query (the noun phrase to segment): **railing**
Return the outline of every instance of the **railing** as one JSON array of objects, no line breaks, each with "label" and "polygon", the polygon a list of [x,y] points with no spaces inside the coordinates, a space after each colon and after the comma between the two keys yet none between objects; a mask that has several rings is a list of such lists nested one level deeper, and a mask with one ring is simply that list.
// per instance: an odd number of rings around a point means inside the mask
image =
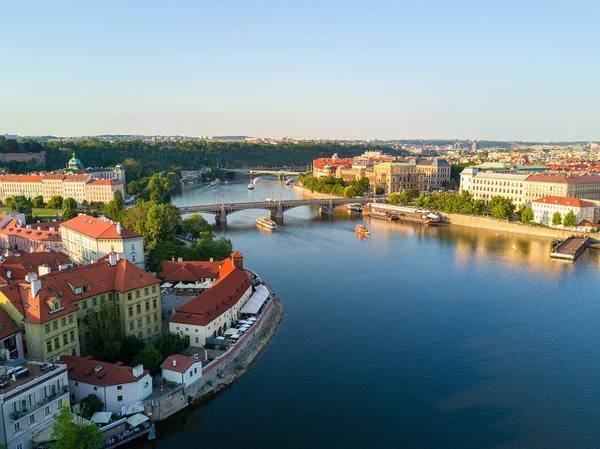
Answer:
[{"label": "railing", "polygon": [[26,408],[12,412],[10,416],[11,416],[11,420],[15,421],[43,407],[68,392],[67,386],[63,386],[60,391],[51,394],[32,405]]}]

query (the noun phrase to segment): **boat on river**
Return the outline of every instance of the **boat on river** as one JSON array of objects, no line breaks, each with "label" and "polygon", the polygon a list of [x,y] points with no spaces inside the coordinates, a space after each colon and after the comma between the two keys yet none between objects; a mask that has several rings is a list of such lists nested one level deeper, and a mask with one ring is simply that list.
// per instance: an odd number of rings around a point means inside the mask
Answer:
[{"label": "boat on river", "polygon": [[216,186],[216,182],[214,181],[213,180],[210,184],[211,188],[212,187]]},{"label": "boat on river", "polygon": [[256,223],[259,227],[260,226],[270,230],[276,230],[277,228],[277,224],[272,220],[266,217],[259,217],[256,219]]},{"label": "boat on river", "polygon": [[247,190],[253,190],[255,187],[253,183],[249,183],[251,184],[248,184],[247,188],[249,189]]},{"label": "boat on river", "polygon": [[362,224],[358,224],[355,229],[356,234],[360,237],[365,237],[370,235],[370,231],[363,225]]},{"label": "boat on river", "polygon": [[441,220],[439,216],[431,211],[430,210],[407,206],[398,206],[380,203],[368,203],[363,210],[363,215],[378,218],[383,218],[391,220],[400,220],[420,223],[428,225],[435,225],[440,224]]},{"label": "boat on river", "polygon": [[258,183],[262,182],[262,178],[260,177],[256,177],[253,179],[253,183],[255,184],[259,184]]},{"label": "boat on river", "polygon": [[287,178],[285,182],[286,187],[287,186],[291,186],[293,184],[294,180],[291,178]]},{"label": "boat on river", "polygon": [[346,207],[347,210],[352,211],[361,212],[363,211],[363,207],[362,204],[358,203],[353,203],[355,204],[348,204]]}]

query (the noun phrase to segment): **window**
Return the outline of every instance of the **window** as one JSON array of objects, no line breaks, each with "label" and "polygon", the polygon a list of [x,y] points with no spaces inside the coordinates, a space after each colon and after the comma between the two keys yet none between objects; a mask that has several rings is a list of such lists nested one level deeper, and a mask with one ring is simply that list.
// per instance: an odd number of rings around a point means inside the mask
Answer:
[{"label": "window", "polygon": [[64,327],[66,324],[66,317],[63,317],[61,320],[61,327]]},{"label": "window", "polygon": [[157,332],[158,332],[159,328],[157,324],[154,328],[154,331]]},{"label": "window", "polygon": [[94,391],[97,391],[98,389],[97,385],[96,387],[95,385],[93,388]]},{"label": "window", "polygon": [[58,407],[60,407],[62,405],[63,401],[62,399],[59,399],[57,402]]},{"label": "window", "polygon": [[128,309],[128,316],[131,316],[129,317],[133,316],[133,309],[134,308],[130,307]]},{"label": "window", "polygon": [[14,427],[15,433],[20,431],[20,423],[18,422],[17,421],[14,425]]},{"label": "window", "polygon": [[46,406],[44,409],[44,411],[45,415],[49,415],[51,413],[50,406]]},{"label": "window", "polygon": [[69,336],[70,334],[70,341],[73,342],[74,340],[74,331],[70,331]]},{"label": "window", "polygon": [[68,319],[70,324],[74,323],[73,322],[73,315],[69,315]]},{"label": "window", "polygon": [[143,334],[140,330],[140,332],[138,332],[138,337],[141,338],[143,337]]},{"label": "window", "polygon": [[145,310],[147,313],[150,309],[150,305],[149,301],[146,301],[145,304]]},{"label": "window", "polygon": [[189,373],[189,374],[190,379],[193,375],[193,373],[191,370]]},{"label": "window", "polygon": [[96,306],[97,304],[97,298],[92,298],[92,306]]},{"label": "window", "polygon": [[74,356],[78,355],[77,354],[76,348],[74,346],[71,351],[71,355]]},{"label": "window", "polygon": [[129,322],[129,330],[133,330],[134,328],[134,322]]},{"label": "window", "polygon": [[137,304],[136,309],[137,314],[140,314],[141,312],[141,304]]},{"label": "window", "polygon": [[152,288],[152,293],[156,293],[156,285],[153,285]]},{"label": "window", "polygon": [[127,292],[127,300],[131,300],[132,299],[132,295],[130,291],[128,294]]},{"label": "window", "polygon": [[157,322],[158,320],[158,314],[155,313],[154,316],[154,322]]},{"label": "window", "polygon": [[105,295],[101,295],[100,299],[101,303],[104,303],[105,299]]},{"label": "window", "polygon": [[151,330],[149,327],[146,332],[148,336],[149,335],[151,334]]},{"label": "window", "polygon": [[136,290],[135,295],[136,293],[136,298],[140,298],[140,294],[141,294],[140,290]]},{"label": "window", "polygon": [[150,288],[146,287],[144,289],[144,294],[146,297],[149,293],[149,289]]},{"label": "window", "polygon": [[134,250],[135,248],[135,246],[132,242],[131,247],[131,249]]},{"label": "window", "polygon": [[54,346],[55,348],[59,348],[60,346],[59,338],[57,336],[54,340]]},{"label": "window", "polygon": [[198,367],[194,368],[194,374],[197,374],[197,368]]},{"label": "window", "polygon": [[88,305],[87,307],[87,301],[83,301],[82,304],[82,309],[87,309]]},{"label": "window", "polygon": [[66,334],[63,334],[63,345],[67,345],[68,343],[68,334],[64,333]]},{"label": "window", "polygon": [[122,390],[122,386],[120,385],[118,385],[117,388],[117,390]]},{"label": "window", "polygon": [[56,321],[55,320],[52,324],[52,326],[53,330],[57,330],[58,328],[58,322]]},{"label": "window", "polygon": [[137,325],[138,329],[140,327],[142,327],[142,321],[143,320],[139,319],[137,321]]},{"label": "window", "polygon": [[153,308],[157,308],[157,300],[155,297],[153,300]]},{"label": "window", "polygon": [[23,443],[17,443],[17,446],[16,444],[15,449],[23,449]]},{"label": "window", "polygon": [[195,337],[195,342],[198,343],[199,343],[199,338],[197,337]]},{"label": "window", "polygon": [[49,333],[50,331],[50,326],[51,325],[47,324],[45,326],[45,333]]},{"label": "window", "polygon": [[78,386],[79,385],[77,381],[75,381],[74,384],[76,386]]},{"label": "window", "polygon": [[132,254],[131,256],[132,262],[135,262],[135,254]]},{"label": "window", "polygon": [[122,396],[120,395],[117,396],[117,401],[119,401],[119,402],[123,400]]}]

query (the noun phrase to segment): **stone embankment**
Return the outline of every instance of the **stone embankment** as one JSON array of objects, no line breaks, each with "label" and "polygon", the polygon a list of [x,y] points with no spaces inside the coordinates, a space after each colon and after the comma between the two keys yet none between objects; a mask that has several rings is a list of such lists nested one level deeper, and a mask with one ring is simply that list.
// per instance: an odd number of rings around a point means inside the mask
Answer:
[{"label": "stone embankment", "polygon": [[495,231],[519,233],[542,237],[557,238],[562,238],[572,232],[566,230],[552,229],[534,226],[529,226],[516,222],[511,222],[490,218],[475,216],[458,214],[442,213],[447,223],[454,225],[481,228]]},{"label": "stone embankment", "polygon": [[284,309],[279,299],[268,284],[265,284],[270,291],[273,298],[268,304],[257,322],[252,326],[252,330],[246,334],[225,353],[203,368],[202,377],[196,382],[186,387],[181,385],[159,399],[145,401],[145,412],[154,421],[161,421],[184,409],[195,402],[204,400],[211,397],[218,392],[229,385],[248,370],[252,361],[256,358],[275,333],[283,317]]},{"label": "stone embankment", "polygon": [[307,199],[335,199],[344,198],[344,197],[323,193],[313,192],[297,183],[293,185],[293,189]]}]

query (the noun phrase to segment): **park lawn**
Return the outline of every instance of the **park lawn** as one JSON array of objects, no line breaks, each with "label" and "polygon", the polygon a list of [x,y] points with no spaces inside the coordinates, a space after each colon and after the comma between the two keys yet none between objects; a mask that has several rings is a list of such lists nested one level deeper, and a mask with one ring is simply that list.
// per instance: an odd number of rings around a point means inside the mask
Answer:
[{"label": "park lawn", "polygon": [[[57,214],[62,213],[62,210],[58,209],[35,208],[33,208],[33,216],[36,217],[36,215],[39,219],[50,218],[56,218]],[[12,212],[11,207],[1,206],[0,209],[0,213],[7,213]]]}]

